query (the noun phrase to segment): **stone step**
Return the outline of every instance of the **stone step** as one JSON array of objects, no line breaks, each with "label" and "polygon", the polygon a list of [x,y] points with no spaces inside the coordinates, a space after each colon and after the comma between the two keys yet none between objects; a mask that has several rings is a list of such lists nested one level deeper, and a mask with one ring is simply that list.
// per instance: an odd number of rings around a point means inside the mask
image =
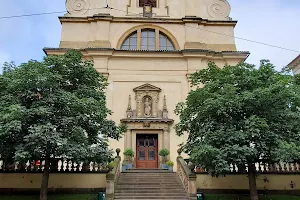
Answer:
[{"label": "stone step", "polygon": [[188,196],[179,177],[177,173],[173,173],[163,169],[130,169],[123,173],[121,173],[116,185],[115,190],[115,199],[118,200],[172,200],[188,200]]},{"label": "stone step", "polygon": [[183,188],[183,186],[178,186],[178,185],[174,187],[174,185],[118,185],[117,184],[116,189],[129,189],[133,188],[138,189],[143,189],[147,188],[152,189],[176,189]]},{"label": "stone step", "polygon": [[173,196],[185,198],[187,197],[187,195],[182,193],[172,193],[174,194],[166,193],[157,193],[159,194],[154,193],[150,194],[136,193],[117,193],[116,192],[115,197],[141,197],[139,196],[146,197],[160,197],[158,198],[165,197],[173,197]]},{"label": "stone step", "polygon": [[121,173],[120,176],[140,176],[155,177],[166,177],[177,176],[177,174],[175,173]]},{"label": "stone step", "polygon": [[137,190],[134,188],[129,188],[125,189],[117,189],[116,188],[115,193],[154,193],[152,192],[158,193],[162,193],[160,192],[167,193],[185,193],[185,190],[182,188],[174,189],[166,188],[168,189],[156,188],[152,189],[144,188],[144,189],[142,188],[138,190]]},{"label": "stone step", "polygon": [[162,182],[164,181],[160,182],[149,182],[145,181],[141,182],[142,181],[136,182],[132,182],[122,181],[118,181],[118,184],[121,185],[129,185],[127,184],[134,185],[148,185],[150,186],[161,185],[159,186],[166,185],[178,186],[182,187],[182,184],[179,182],[168,182],[170,181]]},{"label": "stone step", "polygon": [[172,173],[174,172],[169,172],[169,170],[165,169],[127,169],[126,171],[121,173],[121,174],[125,173],[123,174],[130,173]]},{"label": "stone step", "polygon": [[170,180],[170,182],[174,180],[181,180],[177,177],[126,177],[120,176],[118,180],[124,180],[131,181],[129,180],[137,181],[150,180],[148,181],[159,180],[157,181],[166,180],[164,181]]},{"label": "stone step", "polygon": [[118,181],[119,180],[124,180],[129,181],[131,180],[135,182],[138,181],[148,180],[151,181],[157,180],[158,181],[167,181],[169,180],[170,182],[176,180],[174,181],[179,181],[181,180],[177,177],[159,177],[155,178],[151,177],[119,177]]},{"label": "stone step", "polygon": [[157,197],[151,197],[141,198],[135,197],[131,198],[127,197],[118,197],[113,199],[120,200],[172,200],[176,199],[185,200],[190,200],[187,198],[180,198],[182,197],[178,198],[174,197],[170,198],[168,197],[163,199],[159,197],[155,198]]},{"label": "stone step", "polygon": [[115,199],[124,200],[151,200],[153,199],[158,200],[172,200],[177,199],[184,200],[188,200],[188,197],[174,196],[169,196],[165,197],[161,196],[157,197],[153,196],[154,197],[144,196],[136,196],[132,197],[120,196],[115,196],[114,200]]}]

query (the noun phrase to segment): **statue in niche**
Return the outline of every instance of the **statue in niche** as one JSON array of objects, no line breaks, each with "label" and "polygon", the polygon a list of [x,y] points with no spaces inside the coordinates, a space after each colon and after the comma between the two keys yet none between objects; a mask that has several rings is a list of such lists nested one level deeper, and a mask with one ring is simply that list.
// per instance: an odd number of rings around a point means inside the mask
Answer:
[{"label": "statue in niche", "polygon": [[151,100],[147,97],[145,98],[144,107],[144,116],[146,117],[150,117],[151,115],[152,110],[151,109],[151,104],[152,106]]}]

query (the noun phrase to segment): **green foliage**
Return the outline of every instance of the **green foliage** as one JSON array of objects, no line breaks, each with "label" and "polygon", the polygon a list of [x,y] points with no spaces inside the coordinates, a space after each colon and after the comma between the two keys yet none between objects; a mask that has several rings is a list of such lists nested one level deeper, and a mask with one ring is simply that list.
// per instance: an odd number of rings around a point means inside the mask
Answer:
[{"label": "green foliage", "polygon": [[[299,76],[291,76],[286,69],[281,72],[275,71],[274,66],[267,61],[263,60],[258,68],[252,65],[242,63],[235,66],[226,66],[222,68],[217,67],[214,63],[209,63],[208,68],[199,71],[191,75],[191,82],[195,89],[190,92],[185,102],[178,104],[175,111],[180,117],[180,121],[176,126],[177,135],[188,134],[188,140],[183,146],[184,151],[190,155],[191,161],[197,165],[207,169],[213,175],[224,175],[230,171],[230,164],[235,164],[243,169],[251,163],[260,162],[272,163],[280,161],[290,162],[299,159],[300,137],[300,128],[299,124],[300,116],[299,108],[300,100]],[[204,84],[203,88],[199,87]]]},{"label": "green foliage", "polygon": [[163,150],[162,148],[159,152],[159,156],[165,157],[169,155],[169,150],[165,148]]},{"label": "green foliage", "polygon": [[174,162],[170,160],[169,160],[166,162],[167,166],[172,167],[174,166]]},{"label": "green foliage", "polygon": [[124,160],[123,159],[122,166],[126,166],[127,164],[127,162],[128,161]]},{"label": "green foliage", "polygon": [[82,54],[78,51],[73,50],[68,52],[64,55],[58,55],[45,57],[43,62],[34,61],[32,60],[17,67],[12,63],[6,63],[3,73],[0,77],[0,149],[1,155],[6,160],[13,160],[21,161],[29,159],[33,160],[54,157],[58,157],[72,159],[76,161],[95,161],[99,163],[109,161],[112,153],[108,146],[108,138],[119,139],[126,127],[122,125],[118,126],[111,120],[106,119],[112,113],[106,106],[105,90],[107,85],[106,79],[94,69],[92,61],[82,61]]},{"label": "green foliage", "polygon": [[109,163],[108,166],[109,169],[113,169],[116,165],[117,164],[113,161]]},{"label": "green foliage", "polygon": [[123,153],[124,156],[129,157],[134,157],[134,153],[133,149],[129,148],[126,148],[124,152]]}]

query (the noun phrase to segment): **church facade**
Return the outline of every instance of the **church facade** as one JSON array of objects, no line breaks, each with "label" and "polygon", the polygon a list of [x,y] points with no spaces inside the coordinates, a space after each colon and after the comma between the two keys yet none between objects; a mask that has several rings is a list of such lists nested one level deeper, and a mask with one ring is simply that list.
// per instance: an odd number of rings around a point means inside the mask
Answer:
[{"label": "church facade", "polygon": [[170,152],[169,159],[176,163],[178,145],[185,141],[186,137],[177,137],[173,126],[180,120],[173,112],[177,103],[184,101],[190,90],[189,75],[196,71],[205,68],[210,61],[214,61],[218,66],[233,65],[243,61],[248,57],[249,53],[237,51],[234,38],[234,29],[237,23],[229,17],[231,8],[227,0],[66,0],[66,6],[68,13],[59,18],[62,25],[61,41],[59,47],[43,49],[47,55],[58,54],[63,54],[69,49],[80,49],[86,59],[94,60],[94,65],[97,71],[108,78],[109,85],[106,92],[107,96],[107,107],[113,111],[111,118],[118,123],[127,123],[128,129],[123,138],[118,141],[113,140],[109,142],[113,149],[120,148],[122,152],[127,148],[132,148],[135,152],[134,165],[138,168],[157,168],[162,164],[157,152],[166,147]]}]

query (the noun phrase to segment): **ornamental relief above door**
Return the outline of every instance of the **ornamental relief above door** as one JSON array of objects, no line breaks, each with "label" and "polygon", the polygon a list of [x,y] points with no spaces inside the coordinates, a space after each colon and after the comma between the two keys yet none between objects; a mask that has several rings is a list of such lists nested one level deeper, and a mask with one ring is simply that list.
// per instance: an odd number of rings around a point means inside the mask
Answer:
[{"label": "ornamental relief above door", "polygon": [[140,86],[133,89],[135,93],[136,109],[132,109],[131,103],[132,99],[130,94],[129,96],[128,103],[126,114],[126,118],[129,119],[142,118],[146,119],[151,118],[164,119],[168,119],[168,112],[166,102],[166,96],[163,97],[163,105],[162,110],[158,108],[160,97],[159,99],[160,95],[161,89],[157,87],[150,84],[145,84]]}]

